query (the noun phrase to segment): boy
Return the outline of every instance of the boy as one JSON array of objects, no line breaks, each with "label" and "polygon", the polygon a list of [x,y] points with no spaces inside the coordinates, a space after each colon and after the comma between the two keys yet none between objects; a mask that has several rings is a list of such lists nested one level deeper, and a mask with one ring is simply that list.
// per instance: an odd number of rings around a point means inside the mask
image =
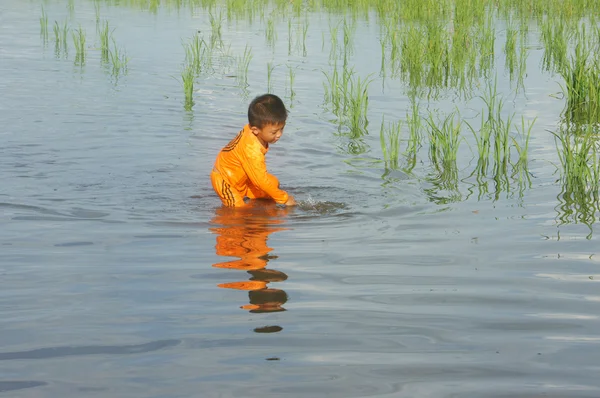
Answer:
[{"label": "boy", "polygon": [[285,191],[280,189],[278,178],[267,172],[265,157],[270,145],[278,141],[282,134],[287,117],[287,111],[281,99],[273,94],[265,94],[255,98],[249,105],[248,114],[248,123],[233,140],[222,149],[216,159],[211,175],[212,186],[221,199],[224,205],[230,207],[241,207],[245,205],[244,198],[272,198],[276,203],[291,206],[296,205],[294,198]]}]

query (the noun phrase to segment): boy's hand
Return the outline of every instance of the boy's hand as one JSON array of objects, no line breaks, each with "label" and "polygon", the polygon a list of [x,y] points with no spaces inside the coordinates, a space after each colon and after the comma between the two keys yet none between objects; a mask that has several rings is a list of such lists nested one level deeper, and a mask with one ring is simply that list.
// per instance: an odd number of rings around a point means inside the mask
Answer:
[{"label": "boy's hand", "polygon": [[293,206],[297,205],[297,204],[293,196],[288,194],[288,199],[286,203],[284,204],[287,206]]}]

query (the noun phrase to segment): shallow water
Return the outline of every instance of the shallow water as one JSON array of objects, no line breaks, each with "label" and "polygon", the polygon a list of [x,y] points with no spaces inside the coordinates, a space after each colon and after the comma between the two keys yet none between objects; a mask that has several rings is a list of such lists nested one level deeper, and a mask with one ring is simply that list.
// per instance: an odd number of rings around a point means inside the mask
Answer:
[{"label": "shallow water", "polygon": [[[436,184],[423,160],[413,173],[386,172],[379,149],[380,116],[405,113],[408,101],[399,81],[375,82],[370,89],[371,134],[363,139],[369,150],[353,156],[323,107],[322,68],[328,68],[328,55],[321,50],[322,31],[328,32],[327,16],[312,15],[307,58],[299,50],[287,56],[287,41],[279,40],[274,51],[265,46],[260,22],[239,21],[224,28],[223,39],[236,55],[251,40],[254,51],[247,95],[223,72],[201,78],[192,112],[185,111],[178,76],[184,58],[181,41],[208,27],[206,13],[160,9],[154,14],[134,8],[101,6],[101,14],[116,28],[114,36],[130,57],[128,73],[116,79],[101,67],[95,42],[94,3],[77,2],[72,17],[63,3],[44,2],[51,24],[69,17],[73,27],[80,23],[88,30],[88,60],[83,68],[73,65],[74,54],[55,56],[52,35],[46,47],[38,35],[41,2],[7,1],[0,16],[0,109],[3,128],[0,133],[0,393],[13,397],[99,396],[138,397],[201,397],[316,396],[349,397],[599,397],[598,237],[586,224],[560,221],[565,212],[555,167],[556,151],[551,133],[564,104],[550,95],[558,91],[557,78],[538,72],[539,50],[530,51],[527,97],[516,96],[511,106],[532,118],[537,116],[530,157],[531,188],[522,188],[512,179],[508,188],[489,180],[488,190],[466,177],[455,190]],[[243,125],[248,98],[266,90],[266,64],[271,59],[282,65],[274,70],[273,85],[292,110],[283,139],[268,152],[268,165],[300,203],[300,207],[284,209],[260,202],[241,212],[222,209],[207,177],[217,152]],[[359,23],[355,46],[363,52],[352,59],[360,73],[371,73],[371,59],[377,59],[376,23]],[[285,64],[297,69],[294,100],[288,98]],[[461,157],[461,179],[472,160]],[[449,98],[435,105],[448,110],[454,99]],[[511,88],[500,72],[500,87]],[[282,20],[280,38],[288,26]]]}]

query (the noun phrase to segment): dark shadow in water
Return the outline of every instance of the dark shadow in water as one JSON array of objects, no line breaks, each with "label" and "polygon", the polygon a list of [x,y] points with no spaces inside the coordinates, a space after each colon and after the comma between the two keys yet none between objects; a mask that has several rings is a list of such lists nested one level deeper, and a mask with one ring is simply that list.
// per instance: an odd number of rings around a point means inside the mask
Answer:
[{"label": "dark shadow in water", "polygon": [[[216,210],[215,216],[211,221],[210,231],[216,234],[216,255],[230,257],[238,257],[236,259],[213,264],[213,267],[246,271],[249,276],[248,280],[220,283],[217,287],[248,291],[248,297],[249,303],[240,307],[252,313],[265,313],[285,311],[284,305],[288,299],[287,293],[280,289],[270,287],[269,283],[285,281],[288,277],[285,273],[272,269],[266,269],[268,262],[278,258],[270,253],[273,249],[267,245],[268,236],[275,232],[285,230],[286,217],[293,208],[281,207],[262,201],[255,201],[244,208],[233,208],[221,207]],[[282,331],[282,327],[273,325],[254,328],[256,333],[270,333]]]},{"label": "dark shadow in water", "polygon": [[108,354],[119,355],[145,353],[179,345],[181,340],[160,340],[158,341],[136,345],[110,346],[65,346],[35,349],[35,350],[12,352],[8,352],[0,353],[0,360],[31,359],[45,359],[72,356],[81,356],[103,354]]},{"label": "dark shadow in water", "polygon": [[19,390],[29,388],[44,386],[49,383],[38,381],[0,381],[0,393],[5,392]]}]

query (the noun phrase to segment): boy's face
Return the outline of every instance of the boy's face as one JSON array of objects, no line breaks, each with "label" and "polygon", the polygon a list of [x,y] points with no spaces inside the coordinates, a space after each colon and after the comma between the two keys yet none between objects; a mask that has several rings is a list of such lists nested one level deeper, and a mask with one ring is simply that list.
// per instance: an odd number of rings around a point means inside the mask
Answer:
[{"label": "boy's face", "polygon": [[285,126],[285,122],[280,124],[266,124],[262,129],[255,126],[251,126],[251,130],[257,137],[263,146],[266,147],[270,144],[277,142],[283,133],[283,130]]}]

